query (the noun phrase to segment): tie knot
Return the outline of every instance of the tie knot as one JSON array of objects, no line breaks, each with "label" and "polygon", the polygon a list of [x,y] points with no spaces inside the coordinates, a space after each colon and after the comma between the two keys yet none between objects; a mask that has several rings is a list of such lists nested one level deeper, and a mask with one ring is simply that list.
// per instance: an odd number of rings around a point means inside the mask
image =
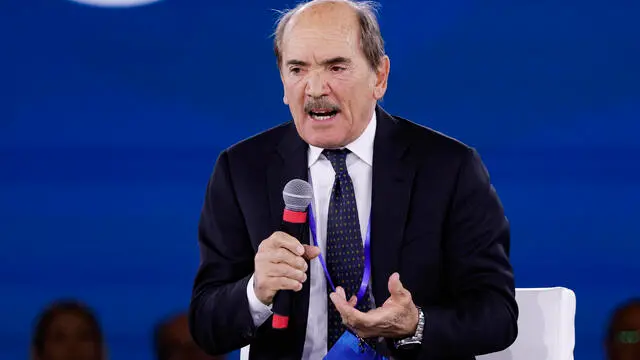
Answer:
[{"label": "tie knot", "polygon": [[338,175],[347,171],[346,162],[346,157],[351,151],[345,148],[346,149],[327,149],[323,150],[323,153],[331,163],[334,170]]}]

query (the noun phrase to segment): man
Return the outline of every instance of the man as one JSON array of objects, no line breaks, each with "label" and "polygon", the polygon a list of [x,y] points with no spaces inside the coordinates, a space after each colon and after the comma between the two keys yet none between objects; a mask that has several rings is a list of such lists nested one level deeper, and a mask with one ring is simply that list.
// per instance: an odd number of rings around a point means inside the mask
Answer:
[{"label": "man", "polygon": [[607,359],[612,360],[633,360],[640,359],[640,298],[635,298],[627,301],[619,306],[613,313],[608,329],[605,345],[607,353]]},{"label": "man", "polygon": [[[514,297],[514,278],[508,255],[510,238],[508,223],[484,167],[475,151],[455,140],[385,112],[376,102],[386,93],[390,62],[385,53],[377,21],[370,5],[341,0],[315,0],[287,12],[279,21],[275,36],[275,50],[284,90],[284,103],[288,105],[294,120],[239,143],[221,153],[208,185],[199,230],[201,262],[195,281],[190,312],[191,330],[196,342],[211,355],[250,345],[251,359],[321,359],[347,329],[365,339],[380,353],[408,359],[473,359],[475,355],[506,349],[516,338],[518,309]],[[277,231],[283,212],[282,189],[289,179],[302,178],[312,183],[314,198],[310,208],[317,226],[300,241]],[[288,331],[271,328],[271,308],[275,292],[286,289],[295,291]],[[355,297],[366,268],[363,243],[370,243],[371,279],[365,296]],[[334,293],[323,272],[324,264],[337,289]]]},{"label": "man", "polygon": [[189,332],[187,315],[184,313],[180,313],[169,318],[159,323],[154,330],[154,349],[157,360],[224,360],[226,356],[210,356],[203,352],[194,342]]},{"label": "man", "polygon": [[97,318],[89,307],[78,301],[70,300],[68,301],[56,301],[49,306],[37,317],[32,340],[32,359],[37,360],[106,360],[106,349],[101,328]]}]

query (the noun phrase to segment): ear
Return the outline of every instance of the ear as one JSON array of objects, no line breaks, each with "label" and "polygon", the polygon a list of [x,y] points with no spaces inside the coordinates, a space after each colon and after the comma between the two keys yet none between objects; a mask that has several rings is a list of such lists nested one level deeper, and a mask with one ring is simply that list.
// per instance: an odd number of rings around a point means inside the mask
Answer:
[{"label": "ear", "polygon": [[382,57],[379,65],[376,72],[376,81],[374,89],[374,96],[376,100],[381,99],[384,95],[386,91],[387,87],[388,78],[390,70],[390,58],[386,55]]},{"label": "ear", "polygon": [[283,87],[284,92],[283,97],[283,103],[287,105],[289,105],[289,101],[286,94],[285,82],[284,77],[282,73],[282,71],[279,71],[280,76]]}]

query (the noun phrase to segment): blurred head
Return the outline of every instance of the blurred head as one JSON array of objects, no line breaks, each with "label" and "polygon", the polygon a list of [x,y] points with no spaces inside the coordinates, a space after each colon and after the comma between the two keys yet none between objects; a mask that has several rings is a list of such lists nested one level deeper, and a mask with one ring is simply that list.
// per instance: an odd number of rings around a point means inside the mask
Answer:
[{"label": "blurred head", "polygon": [[188,319],[186,314],[182,313],[169,318],[156,326],[154,337],[154,341],[156,356],[157,360],[224,360],[225,356],[210,356],[203,352],[194,342],[190,334],[188,326]]},{"label": "blurred head", "polygon": [[624,303],[615,310],[609,324],[606,342],[606,347],[609,360],[635,360],[640,359],[640,298],[636,298]]},{"label": "blurred head", "polygon": [[105,347],[101,330],[97,318],[87,306],[77,301],[61,301],[51,305],[37,318],[32,341],[32,351],[34,359],[39,360],[104,360]]},{"label": "blurred head", "polygon": [[390,63],[384,52],[383,42],[373,8],[370,3],[341,0],[315,0],[300,5],[284,14],[278,22],[275,35],[275,51],[284,89],[284,101],[289,107],[299,134],[308,144],[324,148],[336,148],[345,146],[361,135],[371,119],[377,102],[386,92]]}]

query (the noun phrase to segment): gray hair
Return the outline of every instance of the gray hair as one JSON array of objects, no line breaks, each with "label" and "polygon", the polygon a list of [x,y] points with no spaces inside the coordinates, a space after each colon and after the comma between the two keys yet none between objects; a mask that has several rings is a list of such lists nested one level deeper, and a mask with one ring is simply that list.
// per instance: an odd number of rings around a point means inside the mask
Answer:
[{"label": "gray hair", "polygon": [[384,43],[376,16],[376,11],[378,7],[377,3],[370,1],[332,0],[313,0],[300,3],[294,8],[287,10],[281,11],[278,19],[274,36],[274,50],[277,61],[278,68],[280,69],[282,64],[282,38],[287,24],[296,13],[304,7],[313,2],[342,2],[351,6],[356,12],[360,27],[360,44],[364,55],[372,70],[376,71],[385,53],[384,48]]}]

